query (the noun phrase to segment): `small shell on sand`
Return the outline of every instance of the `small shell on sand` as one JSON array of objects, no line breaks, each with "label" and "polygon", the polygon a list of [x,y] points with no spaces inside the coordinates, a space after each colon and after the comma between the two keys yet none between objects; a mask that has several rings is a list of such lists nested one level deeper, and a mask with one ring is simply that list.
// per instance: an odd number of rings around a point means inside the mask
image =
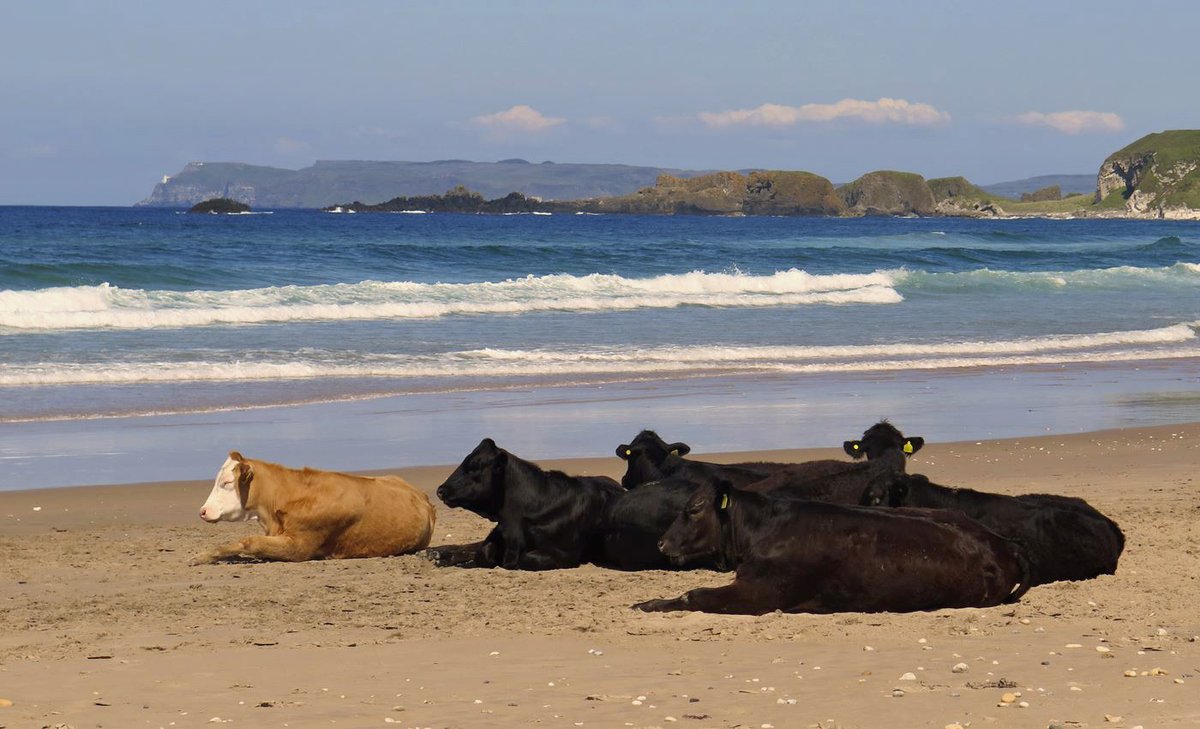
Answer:
[{"label": "small shell on sand", "polygon": [[1001,697],[1000,701],[1004,704],[1011,704],[1017,701],[1017,694],[1010,692],[1005,692]]}]

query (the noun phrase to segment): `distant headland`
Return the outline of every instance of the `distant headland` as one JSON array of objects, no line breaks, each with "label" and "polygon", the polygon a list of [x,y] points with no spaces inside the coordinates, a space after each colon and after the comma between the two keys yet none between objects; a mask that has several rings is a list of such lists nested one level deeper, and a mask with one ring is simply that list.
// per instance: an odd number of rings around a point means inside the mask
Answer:
[{"label": "distant headland", "polygon": [[1100,217],[1158,219],[1200,219],[1200,130],[1173,130],[1148,135],[1106,157],[1096,175],[1057,175],[980,187],[961,177],[927,179],[912,172],[879,170],[837,187],[827,179],[811,172],[778,170],[698,171],[615,165],[529,163],[521,159],[487,163],[452,160],[424,163],[398,162],[322,162],[298,171],[231,163],[192,163],[176,176],[165,178],[140,205],[181,207],[212,197],[230,198],[261,208],[319,208],[337,212],[585,213],[681,215],[894,216],[1013,217]]}]

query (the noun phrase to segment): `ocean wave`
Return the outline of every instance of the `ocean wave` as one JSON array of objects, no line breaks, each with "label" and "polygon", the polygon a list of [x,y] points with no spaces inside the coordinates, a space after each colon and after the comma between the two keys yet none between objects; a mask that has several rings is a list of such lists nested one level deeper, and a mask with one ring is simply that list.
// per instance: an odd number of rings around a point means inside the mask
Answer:
[{"label": "ocean wave", "polygon": [[552,381],[585,376],[619,378],[755,372],[796,373],[915,370],[1147,360],[1200,356],[1199,320],[1155,329],[1038,337],[1012,340],[829,346],[673,346],[638,348],[585,348],[528,350],[487,348],[428,355],[367,354],[320,351],[262,353],[257,361],[141,361],[134,359],[110,363],[46,363],[0,366],[0,386],[61,385],[89,385],[338,378],[446,378],[454,380],[529,377]]},{"label": "ocean wave", "polygon": [[959,272],[931,272],[918,270],[898,269],[884,272],[891,277],[896,288],[901,291],[926,290],[946,292],[970,290],[1026,290],[1075,288],[1080,289],[1115,289],[1153,285],[1172,285],[1186,287],[1200,287],[1200,265],[1188,262],[1178,262],[1171,266],[1149,267],[1121,266],[1096,269],[1045,271],[1010,271],[985,268]]},{"label": "ocean wave", "polygon": [[815,275],[794,269],[763,276],[699,271],[640,279],[605,274],[528,276],[504,281],[461,284],[365,281],[360,283],[311,286],[285,286],[233,291],[152,291],[107,285],[53,288],[30,291],[0,291],[0,332],[99,328],[140,329],[310,321],[434,318],[452,315],[520,314],[543,311],[606,311],[687,306],[728,307],[765,307],[785,305],[895,304],[903,299],[891,286],[891,277],[884,273]]}]

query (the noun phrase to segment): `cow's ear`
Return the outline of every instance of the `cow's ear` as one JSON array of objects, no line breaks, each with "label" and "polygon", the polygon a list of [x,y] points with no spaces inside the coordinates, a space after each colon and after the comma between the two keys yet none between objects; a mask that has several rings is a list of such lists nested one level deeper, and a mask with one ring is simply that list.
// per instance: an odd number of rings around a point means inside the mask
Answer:
[{"label": "cow's ear", "polygon": [[907,438],[903,446],[903,452],[907,455],[911,455],[920,450],[924,444],[924,439],[920,437]]},{"label": "cow's ear", "polygon": [[229,452],[229,458],[236,462],[240,462],[244,461],[244,458],[240,452],[234,450]]},{"label": "cow's ear", "polygon": [[482,439],[478,447],[487,450],[495,450],[498,448],[497,445],[493,439],[489,437],[485,437],[487,438]]},{"label": "cow's ear", "polygon": [[617,447],[616,451],[616,455],[623,460],[628,460],[632,455],[632,450],[628,444],[622,444]]},{"label": "cow's ear", "polygon": [[687,455],[690,451],[690,446],[682,442],[676,442],[668,446],[669,450],[672,455],[681,456]]},{"label": "cow's ear", "polygon": [[862,447],[861,441],[855,440],[848,440],[843,442],[843,449],[851,458],[858,459],[864,456],[865,452]]},{"label": "cow's ear", "polygon": [[728,510],[730,504],[732,487],[729,481],[722,479],[717,482],[715,486],[714,505],[719,512],[724,512]]},{"label": "cow's ear", "polygon": [[253,469],[250,463],[243,461],[239,461],[236,469],[239,481],[248,480],[253,474]]}]

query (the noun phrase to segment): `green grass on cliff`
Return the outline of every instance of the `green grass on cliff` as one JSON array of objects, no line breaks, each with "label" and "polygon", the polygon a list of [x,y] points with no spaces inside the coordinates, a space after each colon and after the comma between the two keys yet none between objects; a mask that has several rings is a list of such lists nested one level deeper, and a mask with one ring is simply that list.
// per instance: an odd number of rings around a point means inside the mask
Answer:
[{"label": "green grass on cliff", "polygon": [[1026,215],[1056,213],[1071,213],[1082,212],[1093,207],[1093,193],[1085,193],[1066,197],[1060,200],[1025,202],[996,199],[995,201],[1007,214],[1020,215]]},{"label": "green grass on cliff", "polygon": [[[1153,165],[1149,174],[1143,174],[1138,182],[1137,189],[1142,192],[1159,194],[1154,206],[1200,208],[1200,130],[1174,130],[1146,135],[1109,156],[1104,162],[1133,160],[1148,154],[1154,154]],[[1121,192],[1114,192],[1100,202],[1099,206],[1106,209],[1122,209],[1126,199]],[[1196,166],[1190,173],[1170,182],[1164,179],[1178,164],[1190,164]]]}]

